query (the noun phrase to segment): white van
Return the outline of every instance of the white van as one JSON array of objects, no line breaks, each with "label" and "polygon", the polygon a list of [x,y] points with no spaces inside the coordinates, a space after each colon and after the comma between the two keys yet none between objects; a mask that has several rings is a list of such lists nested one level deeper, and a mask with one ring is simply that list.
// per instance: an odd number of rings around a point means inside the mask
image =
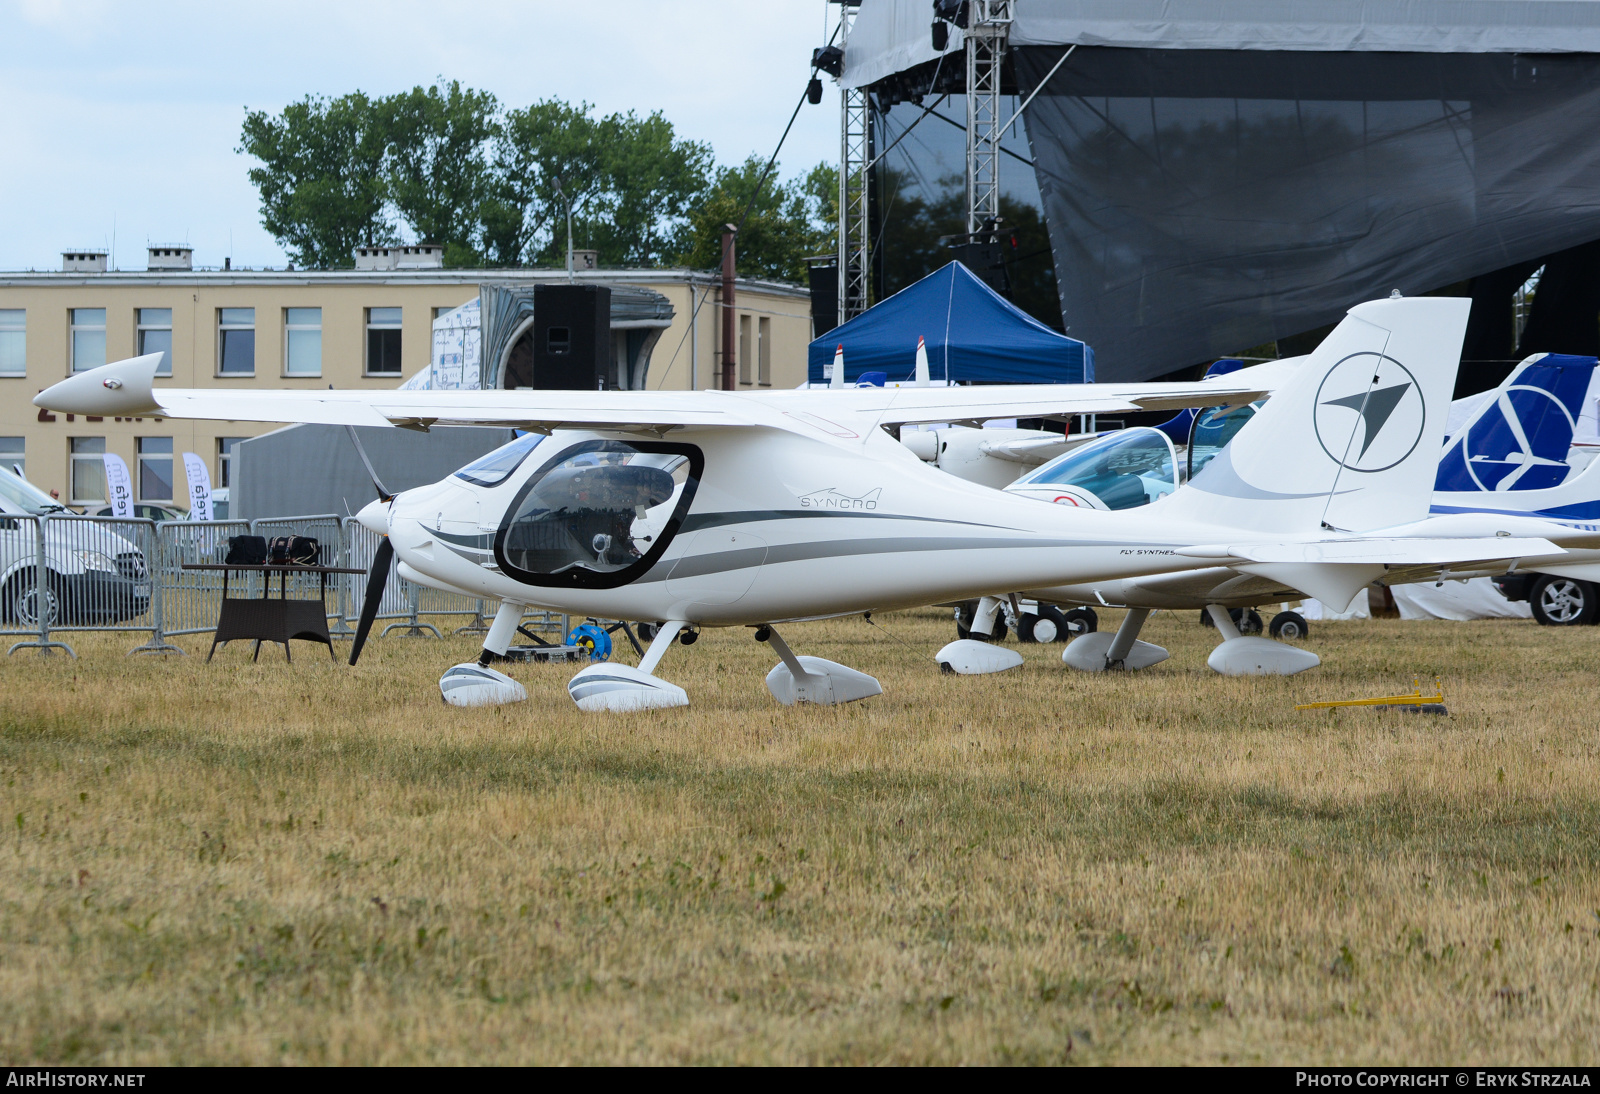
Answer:
[{"label": "white van", "polygon": [[[48,625],[114,624],[140,616],[150,609],[151,587],[148,561],[138,545],[101,522],[73,517],[56,500],[11,471],[0,468],[0,622],[29,629],[39,626],[41,611]],[[36,523],[15,517],[59,513],[61,518],[45,521],[46,594],[41,606],[38,585],[38,540]]]}]

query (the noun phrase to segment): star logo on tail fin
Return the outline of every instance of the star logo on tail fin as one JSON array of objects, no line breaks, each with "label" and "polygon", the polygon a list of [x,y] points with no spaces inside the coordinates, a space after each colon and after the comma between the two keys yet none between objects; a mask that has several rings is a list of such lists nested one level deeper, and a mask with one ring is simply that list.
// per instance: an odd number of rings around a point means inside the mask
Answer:
[{"label": "star logo on tail fin", "polygon": [[1406,460],[1414,451],[1423,434],[1426,412],[1422,391],[1414,375],[1397,360],[1379,353],[1361,352],[1341,359],[1324,375],[1314,403],[1314,429],[1323,451],[1336,463],[1353,472],[1372,473],[1388,470]]},{"label": "star logo on tail fin", "polygon": [[1327,401],[1321,405],[1345,407],[1356,411],[1361,415],[1364,425],[1362,444],[1358,460],[1365,455],[1406,392],[1415,385],[1408,382],[1385,388],[1379,388],[1366,392]]}]

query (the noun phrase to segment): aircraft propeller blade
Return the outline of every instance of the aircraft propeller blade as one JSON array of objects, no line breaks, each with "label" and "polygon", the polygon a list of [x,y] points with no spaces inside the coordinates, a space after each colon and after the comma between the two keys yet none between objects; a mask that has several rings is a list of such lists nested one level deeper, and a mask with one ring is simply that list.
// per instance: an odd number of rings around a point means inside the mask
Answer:
[{"label": "aircraft propeller blade", "polygon": [[363,648],[379,609],[386,585],[394,550],[389,538],[385,535],[379,542],[369,574],[365,598],[351,650],[349,664],[354,667]]}]

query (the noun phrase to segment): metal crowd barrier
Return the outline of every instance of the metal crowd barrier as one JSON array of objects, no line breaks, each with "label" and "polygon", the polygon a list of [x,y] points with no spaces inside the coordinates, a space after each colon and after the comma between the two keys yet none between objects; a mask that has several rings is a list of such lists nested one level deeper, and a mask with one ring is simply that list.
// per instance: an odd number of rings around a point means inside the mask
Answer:
[{"label": "metal crowd barrier", "polygon": [[[223,572],[183,570],[184,563],[225,561],[231,537],[248,533],[270,538],[291,534],[317,538],[321,562],[370,570],[380,537],[351,518],[331,514],[229,521],[155,521],[52,513],[37,515],[0,515],[0,636],[19,638],[7,651],[61,649],[75,657],[72,647],[51,635],[75,631],[147,632],[150,639],[129,653],[183,653],[165,638],[214,630],[225,586]],[[424,617],[467,617],[457,634],[485,633],[494,607],[483,599],[431,589],[406,581],[392,570],[376,618],[389,622],[380,635],[399,630],[408,636],[442,636]],[[329,581],[330,634],[352,636],[365,596],[366,576],[338,575]],[[571,629],[568,616],[531,608],[522,621],[529,630],[555,633],[558,641]],[[230,574],[226,585],[230,597],[262,595],[260,573]],[[289,595],[313,598],[319,593],[319,579],[313,575],[288,575]]]}]

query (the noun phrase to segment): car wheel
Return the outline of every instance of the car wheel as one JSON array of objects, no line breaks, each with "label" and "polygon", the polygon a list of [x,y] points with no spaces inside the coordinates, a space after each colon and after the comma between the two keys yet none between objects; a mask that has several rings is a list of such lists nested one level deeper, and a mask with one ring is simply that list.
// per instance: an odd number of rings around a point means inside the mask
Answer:
[{"label": "car wheel", "polygon": [[1308,636],[1309,628],[1306,619],[1297,612],[1285,611],[1275,614],[1269,626],[1269,634],[1273,639],[1294,640],[1303,640]]},{"label": "car wheel", "polygon": [[1597,612],[1596,586],[1588,582],[1545,574],[1537,580],[1530,590],[1529,601],[1533,616],[1543,626],[1565,626],[1589,624],[1595,620]]},{"label": "car wheel", "polygon": [[1098,625],[1097,615],[1091,608],[1083,607],[1075,607],[1062,614],[1066,633],[1069,638],[1097,631]]},{"label": "car wheel", "polygon": [[[6,587],[5,598],[5,616],[8,621],[29,629],[38,629],[40,625],[40,606],[37,585],[33,575],[20,574],[13,577]],[[48,579],[43,605],[45,625],[58,626],[61,619],[61,605],[55,577],[52,573]]]}]

